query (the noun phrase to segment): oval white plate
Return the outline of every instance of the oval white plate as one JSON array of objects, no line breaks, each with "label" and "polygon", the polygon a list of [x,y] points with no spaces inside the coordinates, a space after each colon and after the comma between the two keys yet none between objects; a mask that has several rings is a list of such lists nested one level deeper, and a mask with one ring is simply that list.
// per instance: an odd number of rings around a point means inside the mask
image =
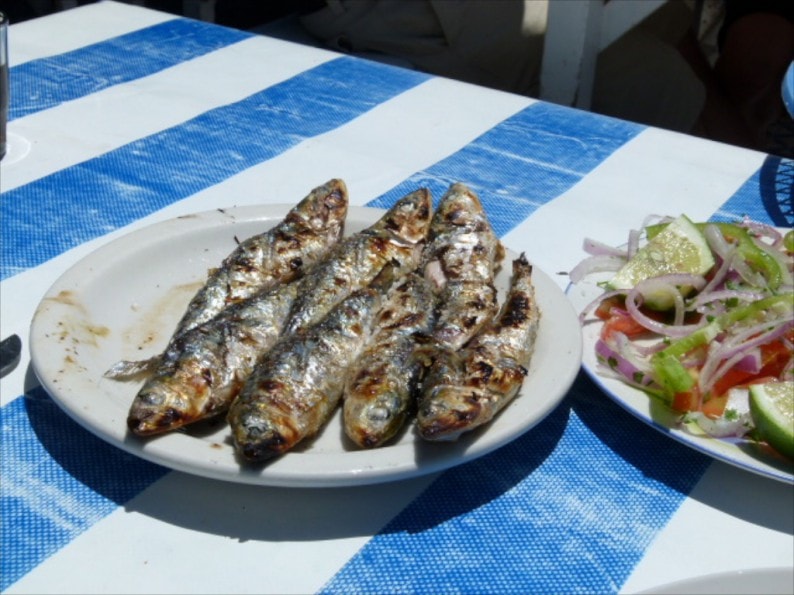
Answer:
[{"label": "oval white plate", "polygon": [[[672,438],[714,458],[758,474],[788,483],[794,483],[794,465],[769,449],[748,440],[741,439],[717,438],[694,434],[681,427],[677,422],[681,416],[646,394],[615,379],[602,376],[598,373],[598,364],[595,352],[595,346],[602,324],[594,317],[590,315],[583,326],[583,367],[596,384],[610,397],[620,405],[643,421]],[[605,291],[596,284],[601,280],[600,275],[593,275],[584,281],[569,286],[566,293],[577,311],[580,312]]]},{"label": "oval white plate", "polygon": [[[207,477],[251,484],[316,487],[354,485],[401,479],[446,469],[489,453],[526,432],[551,412],[569,389],[580,367],[582,344],[577,316],[561,289],[537,267],[532,274],[542,318],[531,368],[519,395],[492,423],[452,443],[427,443],[417,439],[409,427],[391,446],[359,452],[345,439],[338,412],[314,440],[263,467],[245,467],[235,458],[228,429],[222,421],[146,440],[128,434],[126,424],[127,411],[141,383],[103,379],[103,374],[116,360],[143,359],[162,351],[186,305],[212,268],[234,249],[236,241],[264,231],[283,218],[291,204],[209,211],[158,223],[114,240],[80,261],[56,281],[39,304],[31,325],[30,346],[33,366],[39,380],[58,405],[77,422],[106,441],[133,454],[166,467]],[[353,206],[348,211],[347,235],[370,226],[385,211]],[[510,266],[505,266],[496,283],[501,291],[508,285]]]},{"label": "oval white plate", "polygon": [[699,577],[678,581],[640,592],[640,594],[669,595],[708,595],[715,594],[758,595],[789,594],[794,593],[794,568],[769,568],[767,569],[739,570],[731,572],[716,573]]}]

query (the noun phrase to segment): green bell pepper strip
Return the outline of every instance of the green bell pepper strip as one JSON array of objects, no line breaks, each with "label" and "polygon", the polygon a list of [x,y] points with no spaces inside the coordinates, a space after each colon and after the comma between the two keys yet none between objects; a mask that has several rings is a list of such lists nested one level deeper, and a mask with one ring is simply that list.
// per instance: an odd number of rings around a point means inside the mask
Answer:
[{"label": "green bell pepper strip", "polygon": [[650,357],[655,379],[665,390],[668,397],[672,398],[675,394],[688,391],[694,386],[695,380],[681,361],[682,357],[696,348],[706,345],[725,329],[736,323],[761,316],[770,311],[777,311],[781,317],[794,312],[794,294],[787,293],[779,295],[770,296],[744,306],[735,308],[717,317],[707,325],[680,339],[674,341],[664,349]]}]

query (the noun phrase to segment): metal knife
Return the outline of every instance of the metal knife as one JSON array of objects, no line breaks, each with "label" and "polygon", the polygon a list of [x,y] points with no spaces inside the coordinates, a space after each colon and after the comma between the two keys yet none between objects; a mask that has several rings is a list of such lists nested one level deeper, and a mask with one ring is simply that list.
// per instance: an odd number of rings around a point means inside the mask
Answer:
[{"label": "metal knife", "polygon": [[14,334],[0,341],[0,377],[3,377],[12,371],[16,366],[20,359],[22,343],[20,337]]}]

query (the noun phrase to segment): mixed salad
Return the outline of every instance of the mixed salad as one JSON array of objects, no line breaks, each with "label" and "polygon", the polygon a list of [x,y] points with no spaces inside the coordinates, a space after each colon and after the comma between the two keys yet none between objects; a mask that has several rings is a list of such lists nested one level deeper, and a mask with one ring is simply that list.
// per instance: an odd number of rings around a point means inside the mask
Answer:
[{"label": "mixed salad", "polygon": [[[749,385],[794,380],[794,233],[746,219],[735,223],[694,223],[684,217],[649,217],[639,230],[631,230],[627,244],[617,249],[588,238],[583,248],[590,255],[569,273],[574,284],[598,272],[607,280],[598,283],[605,291],[581,312],[582,322],[595,318],[603,322],[595,348],[601,372],[642,390],[682,414],[683,423],[711,436],[757,438],[748,402]],[[675,225],[679,234],[663,231]]]}]

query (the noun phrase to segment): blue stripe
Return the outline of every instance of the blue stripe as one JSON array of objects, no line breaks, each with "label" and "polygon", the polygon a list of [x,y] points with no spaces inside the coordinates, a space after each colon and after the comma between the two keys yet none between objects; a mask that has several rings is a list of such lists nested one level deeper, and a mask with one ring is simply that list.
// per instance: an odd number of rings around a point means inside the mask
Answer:
[{"label": "blue stripe", "polygon": [[253,36],[246,32],[187,19],[174,19],[66,53],[27,62],[10,69],[9,119],[13,120],[101,90],[118,84],[146,76]]},{"label": "blue stripe", "polygon": [[493,454],[447,471],[371,540],[321,590],[325,593],[605,593],[618,591],[659,531],[664,527],[708,466],[710,459],[652,430],[607,399],[585,374],[581,374],[561,406],[528,433]]},{"label": "blue stripe", "polygon": [[0,409],[0,426],[2,430],[2,456],[0,460],[0,515],[3,525],[0,535],[0,561],[0,591],[5,589],[86,530],[168,472],[165,468],[149,463],[109,445],[71,421],[40,388],[23,397],[17,398]]},{"label": "blue stripe", "polygon": [[394,96],[427,80],[428,75],[381,65],[361,59],[343,57],[323,64],[238,102],[209,111],[183,124],[137,141],[105,154],[4,193],[0,208],[0,280],[40,264],[75,246],[108,233],[281,153],[304,140],[342,125]]},{"label": "blue stripe", "polygon": [[428,187],[437,201],[453,182],[463,181],[479,196],[497,234],[501,237],[523,221],[539,207],[571,188],[613,152],[644,129],[641,125],[545,103],[535,103],[496,126],[456,153],[425,170],[417,172],[392,190],[371,202],[371,206],[385,208],[391,205],[401,196],[419,187]]},{"label": "blue stripe", "polygon": [[[376,536],[322,589],[327,593],[544,592],[609,592],[618,590],[644,553],[648,544],[669,519],[708,466],[709,459],[652,431],[604,398],[588,378],[582,374],[561,407],[528,434],[487,457],[446,472]],[[534,104],[501,123],[448,158],[414,175],[370,204],[384,208],[417,186],[427,186],[438,200],[452,182],[463,180],[479,195],[499,236],[503,236],[539,208],[572,187],[607,157],[644,128],[640,125],[568,110],[551,104]],[[659,457],[648,457],[646,453],[665,453]],[[455,538],[465,533],[465,541]]]},{"label": "blue stripe", "polygon": [[756,221],[780,227],[794,227],[794,160],[769,155],[765,160],[761,168],[742,185],[739,189],[721,208],[713,219],[720,221],[736,221],[746,216]]}]

